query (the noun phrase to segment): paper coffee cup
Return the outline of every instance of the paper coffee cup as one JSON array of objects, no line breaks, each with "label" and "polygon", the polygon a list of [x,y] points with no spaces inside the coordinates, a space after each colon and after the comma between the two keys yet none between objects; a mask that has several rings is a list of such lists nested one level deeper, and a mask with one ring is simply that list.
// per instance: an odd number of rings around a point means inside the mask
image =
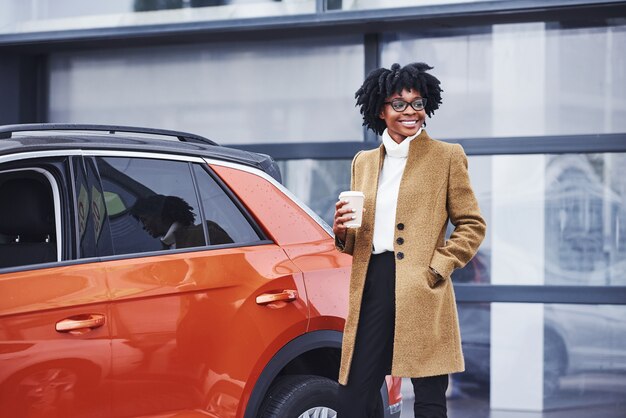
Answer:
[{"label": "paper coffee cup", "polygon": [[339,194],[339,200],[347,201],[348,203],[342,207],[345,209],[354,209],[354,213],[353,211],[352,214],[355,218],[344,223],[345,226],[349,228],[356,228],[360,227],[362,223],[362,219],[364,199],[364,193],[357,191],[345,191]]}]

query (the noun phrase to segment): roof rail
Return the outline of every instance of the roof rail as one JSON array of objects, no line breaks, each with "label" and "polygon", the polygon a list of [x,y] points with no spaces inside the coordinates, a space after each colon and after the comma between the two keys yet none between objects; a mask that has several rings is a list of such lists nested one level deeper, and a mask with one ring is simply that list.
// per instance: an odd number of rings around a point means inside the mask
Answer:
[{"label": "roof rail", "polygon": [[0,126],[0,139],[6,139],[11,138],[13,133],[19,132],[38,131],[72,131],[76,130],[83,131],[95,131],[106,132],[113,134],[120,132],[161,135],[166,136],[175,137],[182,142],[190,142],[201,143],[218,146],[219,144],[204,137],[189,133],[177,131],[161,129],[135,127],[114,125],[80,124],[39,123],[41,124],[20,124]]}]

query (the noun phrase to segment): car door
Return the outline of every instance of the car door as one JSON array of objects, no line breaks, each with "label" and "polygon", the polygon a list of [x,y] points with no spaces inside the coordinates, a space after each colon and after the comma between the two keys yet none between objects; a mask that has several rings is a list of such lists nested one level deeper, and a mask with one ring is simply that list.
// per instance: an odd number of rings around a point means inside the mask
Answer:
[{"label": "car door", "polygon": [[[2,162],[0,168],[0,264],[0,353],[0,415],[14,418],[27,417],[109,417],[110,387],[107,383],[111,362],[107,304],[108,292],[104,274],[95,259],[73,260],[78,253],[74,239],[76,230],[74,198],[70,163],[68,158],[22,160],[16,163]],[[83,219],[85,228],[93,228],[89,197]]]},{"label": "car door", "polygon": [[187,416],[234,418],[245,403],[242,395],[247,381],[256,377],[273,352],[292,338],[305,332],[307,321],[306,297],[301,273],[278,246],[267,239],[245,212],[199,159],[180,160],[173,157],[153,155],[150,159],[144,156],[99,156],[94,159],[99,171],[113,243],[113,254],[104,261],[112,300],[111,308],[113,369],[113,416],[145,416],[166,413],[183,413]]}]

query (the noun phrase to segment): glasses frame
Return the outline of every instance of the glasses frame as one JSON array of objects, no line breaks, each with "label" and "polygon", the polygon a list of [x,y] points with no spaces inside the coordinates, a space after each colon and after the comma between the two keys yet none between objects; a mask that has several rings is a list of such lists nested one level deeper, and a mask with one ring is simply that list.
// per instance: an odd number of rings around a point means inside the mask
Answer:
[{"label": "glasses frame", "polygon": [[[422,111],[425,107],[427,102],[427,98],[418,98],[410,103],[401,99],[392,99],[394,100],[384,102],[384,104],[388,104],[391,105],[392,109],[397,112],[403,112],[409,105],[416,111]],[[393,105],[400,103],[402,104],[402,108],[397,108]],[[420,104],[415,104],[418,103]]]}]

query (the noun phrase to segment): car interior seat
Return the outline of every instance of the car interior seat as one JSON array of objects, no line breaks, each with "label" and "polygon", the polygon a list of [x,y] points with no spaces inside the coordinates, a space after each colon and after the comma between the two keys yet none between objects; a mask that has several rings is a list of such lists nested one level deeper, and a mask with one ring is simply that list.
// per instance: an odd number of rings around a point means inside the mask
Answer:
[{"label": "car interior seat", "polygon": [[54,206],[51,188],[45,179],[27,178],[7,178],[4,182],[0,177],[0,234],[4,238],[0,246],[0,268],[57,261]]}]

